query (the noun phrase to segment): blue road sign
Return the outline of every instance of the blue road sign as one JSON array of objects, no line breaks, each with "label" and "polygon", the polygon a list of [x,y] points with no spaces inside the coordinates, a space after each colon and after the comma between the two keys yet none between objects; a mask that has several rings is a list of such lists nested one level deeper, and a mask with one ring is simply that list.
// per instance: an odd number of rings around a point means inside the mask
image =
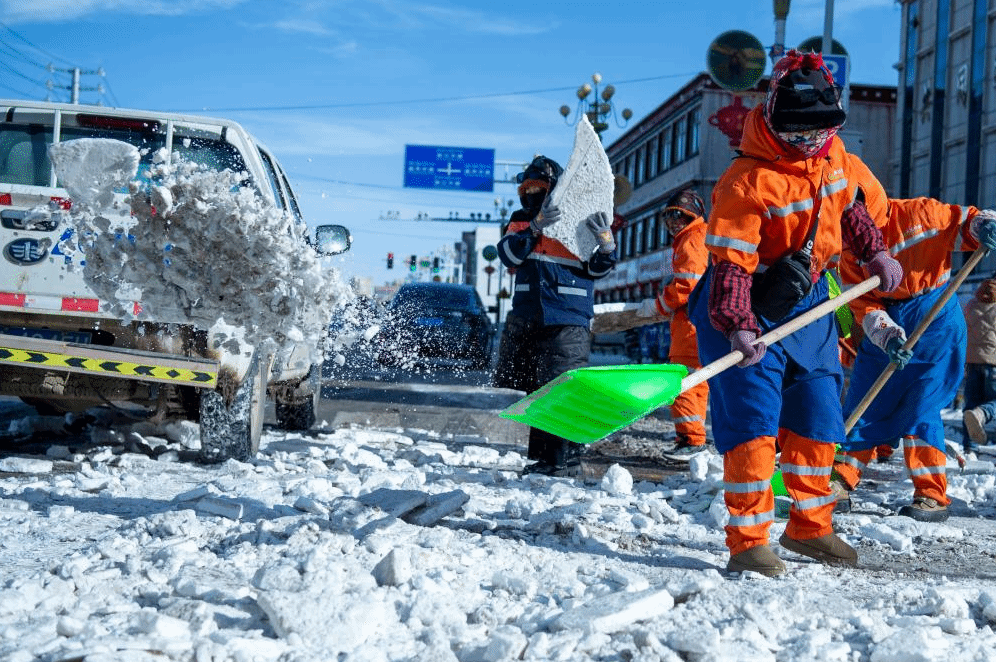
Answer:
[{"label": "blue road sign", "polygon": [[493,192],[494,183],[494,149],[415,145],[406,145],[404,183],[405,187]]},{"label": "blue road sign", "polygon": [[823,60],[833,77],[836,84],[843,88],[848,86],[848,55],[832,55],[823,55]]}]

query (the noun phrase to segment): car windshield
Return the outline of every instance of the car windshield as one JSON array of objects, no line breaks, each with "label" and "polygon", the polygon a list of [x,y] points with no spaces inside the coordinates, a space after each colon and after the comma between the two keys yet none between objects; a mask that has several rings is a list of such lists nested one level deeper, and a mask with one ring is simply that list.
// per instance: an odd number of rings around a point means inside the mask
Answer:
[{"label": "car windshield", "polygon": [[392,303],[392,308],[435,308],[459,310],[474,310],[468,291],[461,288],[439,287],[407,287],[399,290]]}]

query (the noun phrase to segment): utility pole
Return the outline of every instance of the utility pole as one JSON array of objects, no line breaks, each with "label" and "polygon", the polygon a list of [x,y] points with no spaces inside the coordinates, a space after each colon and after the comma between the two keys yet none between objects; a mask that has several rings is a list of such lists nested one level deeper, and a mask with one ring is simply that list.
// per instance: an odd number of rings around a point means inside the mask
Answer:
[{"label": "utility pole", "polygon": [[[95,86],[80,86],[80,79],[81,75],[96,75],[104,78],[105,73],[103,69],[99,68],[95,70],[82,70],[78,67],[64,69],[55,67],[51,63],[47,66],[47,70],[51,73],[58,71],[72,74],[72,82],[70,86],[66,86],[61,89],[71,90],[71,103],[78,104],[80,91],[95,91],[102,95],[104,91],[103,85],[99,84]],[[47,89],[51,90],[56,87],[51,79],[46,82]]]}]

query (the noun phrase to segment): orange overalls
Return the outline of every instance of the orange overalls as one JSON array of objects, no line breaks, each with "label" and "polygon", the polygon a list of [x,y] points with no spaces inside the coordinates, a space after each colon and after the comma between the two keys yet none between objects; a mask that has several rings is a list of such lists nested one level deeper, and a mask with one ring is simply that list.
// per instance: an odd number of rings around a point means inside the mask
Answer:
[{"label": "orange overalls", "polygon": [[[669,353],[669,362],[686,366],[690,372],[701,367],[698,352],[696,329],[689,320],[687,308],[689,296],[705,272],[708,265],[708,252],[705,246],[706,224],[703,218],[697,217],[675,235],[672,250],[672,278],[656,299],[658,314],[670,320],[671,342]],[[703,446],[706,442],[705,423],[709,394],[708,383],[704,382],[677,395],[671,407],[671,414],[678,438],[693,446]]]},{"label": "orange overalls", "polygon": [[[812,411],[813,404],[798,402],[794,392],[779,390],[784,381],[772,387],[772,401],[757,404],[741,383],[738,391],[736,379],[765,362],[728,374],[736,368],[717,375],[711,388],[714,439],[724,456],[725,501],[731,516],[726,531],[731,556],[768,542],[768,530],[774,518],[774,497],[769,483],[775,468],[776,435],[782,449],[780,461],[785,486],[793,500],[785,535],[796,540],[813,539],[832,533],[833,499],[829,485],[835,443],[843,442],[843,420],[840,408],[840,365],[835,354],[830,354],[835,365],[813,366],[834,378],[824,380],[828,389],[836,387],[837,393],[828,393],[820,411]],[[858,185],[866,171],[858,169],[839,138],[833,137],[826,155],[799,160],[768,131],[759,105],[747,115],[741,151],[747,158],[736,158],[715,186],[706,242],[714,263],[731,262],[751,274],[767,268],[782,257],[800,249],[818,213],[819,223],[813,246],[811,272],[819,275],[842,249],[841,215],[857,199]],[[794,427],[825,430],[816,438],[779,424],[784,413],[795,417]],[[833,334],[831,352],[836,349],[836,335],[828,318],[813,325]],[[772,371],[772,379],[788,379],[787,374]]]},{"label": "orange overalls", "polygon": [[[876,444],[883,441],[895,444],[902,436],[905,461],[914,486],[914,496],[926,496],[947,506],[943,426],[939,418],[939,408],[952,401],[961,380],[961,369],[964,362],[964,321],[956,301],[952,299],[928,327],[923,342],[913,349],[914,359],[901,371],[896,371],[855,425],[834,464],[834,471],[852,489],[857,485],[864,469],[876,454]],[[869,311],[884,308],[909,335],[922,318],[920,308],[926,307],[927,297],[917,302],[917,297],[937,296],[950,277],[952,250],[974,250],[979,244],[969,233],[969,221],[979,212],[975,207],[946,204],[930,198],[889,200],[889,218],[882,231],[891,254],[901,263],[904,273],[899,287],[885,296],[875,290],[851,302],[856,322],[860,324]],[[876,378],[889,359],[866,338],[859,348],[850,388],[845,401],[845,414],[853,410],[866,393],[870,381]],[[849,252],[845,252],[841,261],[841,274],[845,283],[853,284],[863,277],[860,266]],[[918,412],[915,408],[924,401],[919,392],[921,388],[929,392],[933,409]],[[910,307],[921,302],[919,308],[911,311]],[[892,439],[875,439],[889,435]]]}]

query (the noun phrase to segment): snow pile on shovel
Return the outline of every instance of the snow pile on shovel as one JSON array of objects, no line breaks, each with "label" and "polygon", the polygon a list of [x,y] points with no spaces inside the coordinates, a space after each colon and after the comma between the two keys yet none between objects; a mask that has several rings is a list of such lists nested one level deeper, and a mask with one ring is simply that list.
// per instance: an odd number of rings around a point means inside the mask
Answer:
[{"label": "snow pile on shovel", "polygon": [[[306,227],[261,197],[254,189],[241,185],[246,173],[221,172],[176,158],[167,165],[165,149],[154,154],[152,167],[135,181],[141,153],[132,145],[109,139],[83,139],[54,144],[49,151],[60,180],[73,198],[72,235],[64,238],[58,247],[81,268],[87,285],[124,321],[135,317],[133,301],[141,301],[141,319],[190,323],[207,329],[223,318],[223,327],[242,327],[246,342],[256,346],[272,338],[280,349],[299,342],[315,349],[326,332],[330,311],[338,301],[353,295],[334,270],[322,268],[321,259],[305,242]],[[113,195],[126,185],[128,196]]]}]

